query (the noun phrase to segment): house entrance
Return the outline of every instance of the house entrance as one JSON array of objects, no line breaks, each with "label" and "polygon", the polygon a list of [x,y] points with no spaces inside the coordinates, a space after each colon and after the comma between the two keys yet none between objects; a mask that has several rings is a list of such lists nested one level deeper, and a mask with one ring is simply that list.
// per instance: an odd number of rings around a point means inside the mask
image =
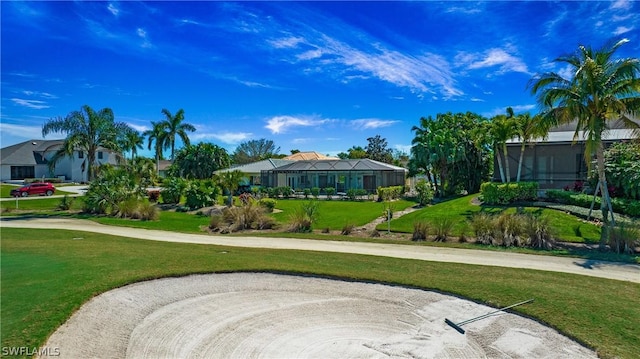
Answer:
[{"label": "house entrance", "polygon": [[376,177],[371,175],[367,175],[363,176],[363,188],[369,191],[375,191],[376,189]]}]

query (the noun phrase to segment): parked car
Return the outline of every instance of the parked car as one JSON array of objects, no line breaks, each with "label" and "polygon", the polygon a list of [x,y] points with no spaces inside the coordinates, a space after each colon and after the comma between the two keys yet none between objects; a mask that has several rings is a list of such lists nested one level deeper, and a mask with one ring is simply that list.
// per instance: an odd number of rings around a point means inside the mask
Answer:
[{"label": "parked car", "polygon": [[10,194],[15,197],[21,196],[22,197],[26,197],[30,195],[43,195],[50,196],[54,194],[56,189],[51,183],[46,182],[42,183],[33,183],[11,190]]}]

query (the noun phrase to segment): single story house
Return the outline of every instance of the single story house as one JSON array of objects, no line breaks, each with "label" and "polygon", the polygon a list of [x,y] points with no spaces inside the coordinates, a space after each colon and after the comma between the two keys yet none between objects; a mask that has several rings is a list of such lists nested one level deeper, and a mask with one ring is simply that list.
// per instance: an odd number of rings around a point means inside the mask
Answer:
[{"label": "single story house", "polygon": [[[539,183],[541,189],[559,189],[572,185],[577,181],[586,181],[588,176],[587,165],[585,158],[585,139],[583,131],[579,131],[578,136],[574,141],[576,124],[572,123],[550,130],[546,139],[538,138],[528,143],[525,148],[521,172],[521,181],[534,181]],[[517,179],[518,164],[520,156],[522,141],[516,137],[507,142],[508,162],[512,182]],[[616,142],[633,139],[633,131],[622,127],[616,123],[612,123],[611,128],[603,135],[603,142],[606,147]],[[493,180],[497,182],[501,181],[499,169],[496,158],[494,165],[494,176]]]},{"label": "single story house", "polygon": [[317,187],[322,188],[333,187],[338,192],[345,192],[350,189],[365,189],[372,193],[376,191],[378,187],[397,186],[405,186],[406,182],[407,169],[368,159],[334,159],[328,160],[300,160],[275,168],[261,171],[261,185],[268,187],[275,187],[288,186],[294,189],[300,189]]},{"label": "single story house", "polygon": [[[87,182],[87,172],[84,167],[86,153],[79,151],[75,151],[72,157],[66,156],[56,163],[55,168],[52,172],[49,167],[49,163],[54,154],[63,145],[63,140],[42,140],[34,139],[0,149],[0,181],[14,181],[35,178],[40,178],[44,177],[49,178],[57,177],[64,181],[83,182]],[[109,163],[114,165],[117,163],[115,153],[105,149],[100,149],[96,155],[96,159],[99,164]]]},{"label": "single story house", "polygon": [[277,159],[265,159],[265,160],[236,166],[226,169],[219,170],[214,173],[226,172],[238,170],[246,174],[245,179],[239,184],[242,186],[258,186],[262,184],[261,177],[263,171],[270,170],[294,162],[293,160]]}]

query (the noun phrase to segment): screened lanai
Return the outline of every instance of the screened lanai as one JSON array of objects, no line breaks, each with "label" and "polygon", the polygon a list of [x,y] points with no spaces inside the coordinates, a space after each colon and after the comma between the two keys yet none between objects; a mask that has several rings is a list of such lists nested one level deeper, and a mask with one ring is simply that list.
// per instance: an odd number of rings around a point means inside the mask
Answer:
[{"label": "screened lanai", "polygon": [[404,186],[407,172],[405,168],[399,167],[368,159],[352,159],[348,160],[318,160],[298,161],[272,169],[261,172],[261,181],[263,186],[270,187],[279,187],[288,186],[294,189],[300,189],[317,187],[322,188],[333,187],[338,192],[345,192],[350,189],[365,189],[372,193],[376,191],[378,187],[397,186]]}]

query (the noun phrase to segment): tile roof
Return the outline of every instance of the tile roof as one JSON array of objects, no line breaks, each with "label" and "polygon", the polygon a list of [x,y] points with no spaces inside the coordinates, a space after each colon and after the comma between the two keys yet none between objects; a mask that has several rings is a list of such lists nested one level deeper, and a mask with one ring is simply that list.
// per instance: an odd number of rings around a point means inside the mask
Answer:
[{"label": "tile roof", "polygon": [[346,171],[363,170],[392,171],[408,171],[407,169],[400,167],[368,159],[349,159],[345,160],[318,160],[298,161],[276,168],[274,171],[278,172],[283,171]]},{"label": "tile roof", "polygon": [[312,160],[338,160],[338,158],[334,157],[330,157],[319,153],[314,151],[307,151],[305,152],[300,152],[287,156],[282,159],[286,160],[301,161]]}]

